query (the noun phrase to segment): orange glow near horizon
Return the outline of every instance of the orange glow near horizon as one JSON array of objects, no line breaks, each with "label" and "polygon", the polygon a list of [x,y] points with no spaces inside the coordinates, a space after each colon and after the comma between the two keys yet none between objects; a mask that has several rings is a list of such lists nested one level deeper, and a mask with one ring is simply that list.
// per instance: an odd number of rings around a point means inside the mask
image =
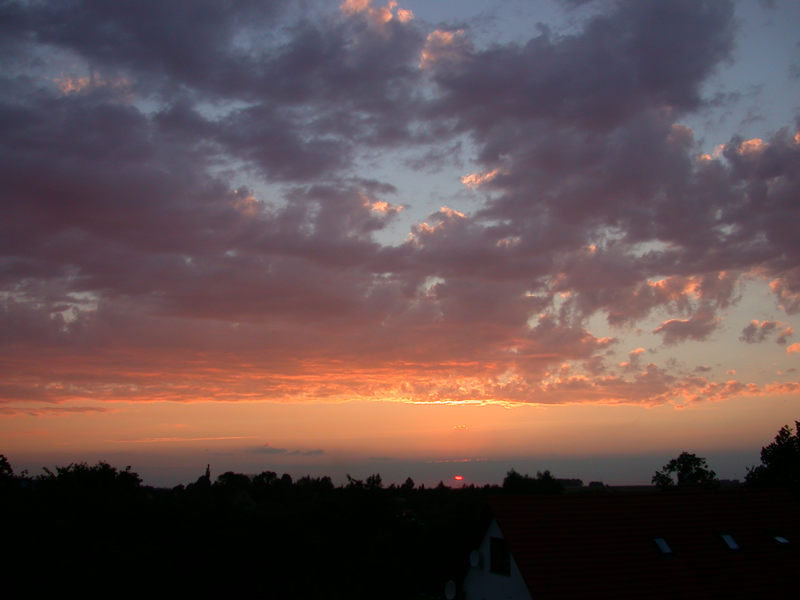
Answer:
[{"label": "orange glow near horizon", "polygon": [[[113,460],[114,455],[152,455],[157,454],[235,456],[254,463],[279,463],[300,468],[305,464],[332,465],[378,456],[382,459],[469,463],[528,455],[590,456],[635,454],[644,450],[669,452],[689,448],[699,451],[736,448],[744,444],[759,448],[779,425],[792,422],[798,407],[779,398],[765,398],[758,406],[744,398],[726,401],[726,418],[721,420],[715,404],[695,405],[692,410],[678,411],[669,406],[656,407],[573,405],[504,407],[467,405],[413,405],[398,403],[189,403],[116,403],[112,410],[93,412],[25,414],[0,419],[0,434],[5,441],[3,451],[13,461],[15,456],[64,456],[68,460]],[[732,434],[727,424],[732,421],[749,423]]]}]

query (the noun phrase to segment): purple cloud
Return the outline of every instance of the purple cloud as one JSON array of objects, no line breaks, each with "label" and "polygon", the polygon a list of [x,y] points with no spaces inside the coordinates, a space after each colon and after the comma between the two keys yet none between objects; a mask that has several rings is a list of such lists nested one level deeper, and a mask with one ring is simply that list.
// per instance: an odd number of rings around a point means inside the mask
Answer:
[{"label": "purple cloud", "polygon": [[268,444],[263,445],[251,449],[252,452],[271,455],[272,454],[292,456],[294,455],[299,456],[317,456],[325,454],[324,450],[319,449],[305,450],[296,450],[298,449],[291,450],[284,448],[274,447]]},{"label": "purple cloud", "polygon": [[753,320],[743,329],[739,340],[748,343],[755,343],[762,342],[774,335],[778,344],[785,345],[794,332],[792,327],[779,321],[767,320],[761,321]]},{"label": "purple cloud", "polygon": [[719,321],[712,310],[707,307],[703,307],[686,319],[669,319],[653,330],[653,333],[659,334],[663,334],[664,344],[671,345],[690,339],[700,341],[704,340],[717,328]]},{"label": "purple cloud", "polygon": [[[717,68],[731,58],[737,33],[732,2],[620,2],[598,5],[567,33],[541,31],[523,43],[477,44],[462,27],[432,28],[395,5],[356,8],[257,2],[102,3],[7,2],[0,23],[6,65],[0,75],[0,266],[0,331],[2,402],[102,399],[400,398],[406,400],[563,401],[568,389],[615,401],[666,401],[675,389],[714,398],[713,382],[689,381],[633,353],[618,377],[606,363],[620,333],[641,325],[668,344],[707,340],[741,297],[744,278],[764,279],[787,315],[800,311],[800,247],[794,226],[799,216],[800,137],[789,127],[752,140],[735,135],[709,156],[682,119],[714,106],[703,91]],[[473,204],[421,209],[386,164],[445,170],[456,153],[476,171],[458,174]],[[744,328],[741,340],[787,342],[790,330],[772,319]],[[593,332],[594,316],[602,316],[615,334]],[[410,212],[410,227],[398,236],[392,229]]]}]

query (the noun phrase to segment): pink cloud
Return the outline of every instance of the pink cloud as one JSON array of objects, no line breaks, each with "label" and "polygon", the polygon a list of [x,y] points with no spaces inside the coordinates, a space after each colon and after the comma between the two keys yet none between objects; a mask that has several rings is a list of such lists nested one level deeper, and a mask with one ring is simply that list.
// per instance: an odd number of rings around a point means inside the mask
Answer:
[{"label": "pink cloud", "polygon": [[110,409],[104,407],[92,406],[41,406],[33,408],[22,408],[11,405],[10,406],[0,404],[0,416],[5,416],[12,417],[16,416],[27,415],[36,417],[63,416],[82,414],[101,413],[108,412]]},{"label": "pink cloud", "polygon": [[[0,401],[6,407],[24,402],[330,400],[359,398],[427,402],[624,402],[653,404],[754,393],[750,385],[688,377],[654,350],[647,365],[640,347],[621,360],[612,353],[634,326],[649,330],[669,347],[690,340],[708,342],[741,296],[744,276],[767,281],[786,314],[797,313],[800,294],[800,245],[796,231],[800,154],[793,129],[746,140],[733,136],[715,155],[698,161],[696,135],[679,120],[713,105],[703,93],[713,72],[732,56],[736,32],[731,3],[612,3],[598,8],[565,37],[538,30],[524,43],[474,44],[468,28],[426,25],[397,4],[348,0],[337,7],[289,10],[280,3],[199,3],[188,20],[166,2],[129,11],[121,3],[100,11],[78,2],[57,9],[49,2],[12,3],[3,44],[15,73],[0,92],[5,127],[0,146],[0,260]],[[466,186],[434,213],[383,165],[452,154],[459,147],[470,165],[448,175]],[[35,55],[45,64],[79,57],[95,70],[92,78],[41,79],[25,57]],[[788,342],[792,327],[772,317],[745,326],[741,340]],[[598,333],[594,317],[603,317],[612,332]]]},{"label": "pink cloud", "polygon": [[703,307],[687,319],[669,319],[653,330],[653,333],[662,334],[664,343],[669,345],[674,344],[690,339],[702,341],[706,339],[717,327],[719,323],[719,318],[707,307]]},{"label": "pink cloud", "polygon": [[794,332],[792,327],[779,321],[769,320],[760,321],[756,320],[752,320],[742,331],[742,335],[738,338],[742,341],[749,343],[761,342],[774,335],[778,344],[786,344],[787,340]]}]

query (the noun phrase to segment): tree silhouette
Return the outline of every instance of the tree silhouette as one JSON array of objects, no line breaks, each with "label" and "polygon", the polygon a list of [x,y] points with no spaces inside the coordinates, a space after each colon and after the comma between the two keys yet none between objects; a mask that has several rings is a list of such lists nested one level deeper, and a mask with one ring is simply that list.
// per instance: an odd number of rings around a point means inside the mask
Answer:
[{"label": "tree silhouette", "polygon": [[13,468],[11,466],[5,455],[0,454],[0,479],[12,479],[14,476]]},{"label": "tree silhouette", "polygon": [[278,478],[276,473],[272,471],[264,471],[254,476],[252,481],[254,485],[261,487],[268,487],[273,484]]},{"label": "tree silhouette", "polygon": [[366,485],[367,489],[374,490],[378,490],[382,489],[382,479],[380,474],[373,474],[368,476],[366,480]]},{"label": "tree silhouette", "polygon": [[134,491],[140,488],[142,481],[139,475],[128,466],[123,470],[119,470],[104,461],[91,466],[86,463],[72,463],[66,467],[56,466],[56,474],[44,467],[45,475],[39,477],[41,481],[56,483],[61,488],[112,490],[125,493]]},{"label": "tree silhouette", "polygon": [[347,489],[353,489],[358,490],[363,489],[364,485],[363,480],[353,478],[350,474],[346,474],[347,481],[348,481],[347,485]]},{"label": "tree silhouette", "polygon": [[713,487],[719,483],[715,472],[709,469],[705,458],[699,457],[692,453],[682,452],[678,457],[668,462],[660,471],[656,471],[651,480],[653,484],[662,489],[668,489],[676,486],[673,475],[677,476],[677,487]]},{"label": "tree silhouette", "polygon": [[564,487],[547,469],[544,472],[538,471],[535,478],[526,475],[522,475],[518,473],[512,468],[507,474],[503,482],[503,490],[509,493],[517,494],[522,493],[549,494],[558,494],[564,491]]},{"label": "tree silhouette", "polygon": [[746,484],[756,487],[767,487],[776,486],[800,489],[800,421],[795,421],[795,433],[793,434],[789,426],[785,425],[779,430],[772,443],[762,448],[761,453],[761,460],[762,464],[749,470],[746,476]]},{"label": "tree silhouette", "polygon": [[[0,490],[10,489],[11,487],[16,486],[19,482],[19,478],[15,477],[14,471],[5,455],[0,454]],[[23,478],[25,474],[23,471]]]},{"label": "tree silhouette", "polygon": [[249,476],[229,471],[218,476],[214,486],[224,488],[233,491],[247,490],[250,486],[251,482]]}]

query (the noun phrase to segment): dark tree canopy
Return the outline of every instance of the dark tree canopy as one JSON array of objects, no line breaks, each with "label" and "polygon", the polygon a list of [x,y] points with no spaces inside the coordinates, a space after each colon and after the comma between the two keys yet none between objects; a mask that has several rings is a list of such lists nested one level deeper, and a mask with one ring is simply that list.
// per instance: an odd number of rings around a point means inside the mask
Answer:
[{"label": "dark tree canopy", "polygon": [[0,478],[13,478],[14,474],[13,469],[10,464],[5,455],[0,454]]},{"label": "dark tree canopy", "polygon": [[[718,484],[718,480],[714,471],[709,469],[705,458],[699,457],[692,453],[682,452],[678,457],[671,460],[660,470],[655,472],[651,482],[661,489],[676,487],[711,487]],[[677,478],[676,482],[673,476]]]},{"label": "dark tree canopy", "polygon": [[558,494],[564,491],[564,487],[548,470],[537,472],[536,477],[531,477],[527,475],[522,475],[511,469],[507,474],[503,482],[503,490],[510,493],[527,493],[550,494]]},{"label": "dark tree canopy", "polygon": [[380,474],[373,474],[367,477],[366,483],[366,487],[373,490],[382,489],[382,479]]},{"label": "dark tree canopy", "polygon": [[72,463],[66,466],[57,466],[55,474],[45,467],[45,475],[40,476],[40,480],[46,483],[52,483],[64,488],[68,487],[90,489],[99,489],[123,491],[137,490],[141,485],[142,481],[139,475],[131,470],[129,465],[123,470],[119,470],[104,461],[101,461],[91,466],[86,463]]},{"label": "dark tree canopy", "polygon": [[761,460],[762,464],[749,470],[746,479],[747,484],[756,487],[786,487],[800,490],[800,421],[795,421],[795,432],[793,433],[788,425],[783,426],[778,432],[773,442],[761,449]]},{"label": "dark tree canopy", "polygon": [[[127,574],[124,584],[135,593],[182,597],[232,596],[290,598],[374,598],[378,589],[385,599],[439,598],[443,581],[459,577],[473,544],[474,524],[479,522],[488,495],[499,492],[499,486],[424,489],[409,478],[403,486],[386,485],[378,472],[337,487],[328,475],[293,477],[268,470],[253,476],[229,471],[219,474],[212,482],[210,465],[196,481],[169,489],[142,486],[137,473],[104,463],[57,466],[34,478],[15,474],[8,460],[0,454],[0,508],[7,517],[2,532],[5,546],[13,549],[14,560],[2,563],[6,571],[26,582],[28,566],[39,578],[43,567],[62,592],[76,587],[85,596],[85,588],[118,590],[121,564]],[[83,577],[87,563],[92,573]]]}]

